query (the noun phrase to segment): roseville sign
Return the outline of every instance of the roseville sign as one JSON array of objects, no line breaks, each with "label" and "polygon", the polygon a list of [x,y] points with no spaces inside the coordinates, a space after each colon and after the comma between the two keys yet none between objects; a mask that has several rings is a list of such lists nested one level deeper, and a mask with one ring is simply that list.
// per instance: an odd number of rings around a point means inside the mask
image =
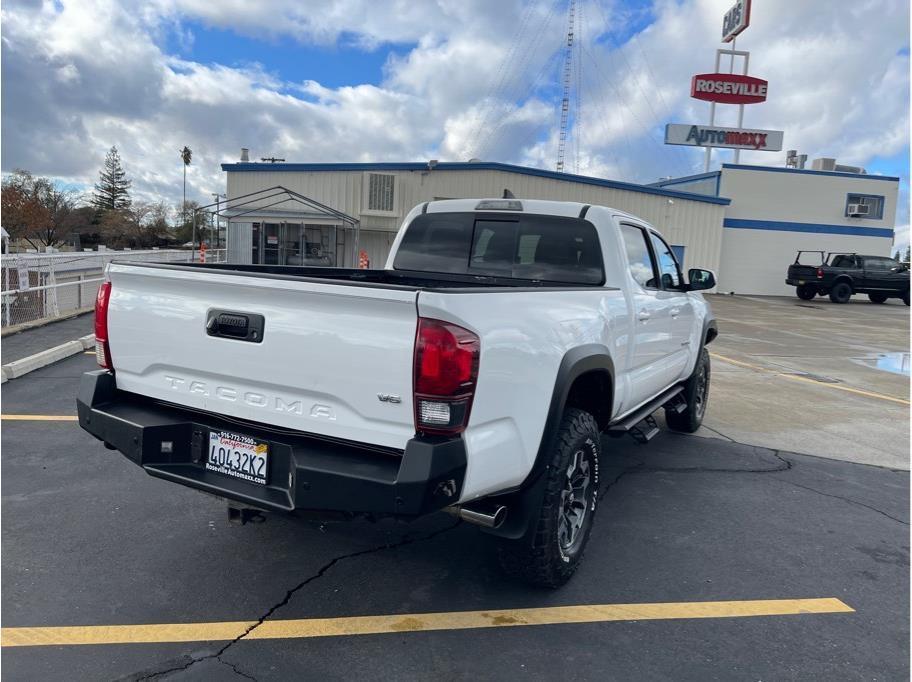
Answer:
[{"label": "roseville sign", "polygon": [[681,124],[666,124],[665,144],[742,149],[757,151],[781,151],[783,143],[783,131],[779,131],[708,126]]},{"label": "roseville sign", "polygon": [[738,0],[734,6],[724,15],[722,37],[722,42],[730,42],[739,34],[749,26],[750,20],[751,0]]},{"label": "roseville sign", "polygon": [[728,104],[750,104],[763,102],[767,99],[768,81],[757,78],[736,74],[710,73],[694,75],[692,79],[691,97],[712,102]]}]

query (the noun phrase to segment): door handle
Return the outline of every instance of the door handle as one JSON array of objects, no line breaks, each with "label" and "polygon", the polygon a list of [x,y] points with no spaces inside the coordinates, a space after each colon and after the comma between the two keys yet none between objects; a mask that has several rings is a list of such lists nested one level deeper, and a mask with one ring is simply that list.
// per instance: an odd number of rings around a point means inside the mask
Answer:
[{"label": "door handle", "polygon": [[677,317],[680,313],[680,309],[678,308],[673,308],[669,311],[672,318]]},{"label": "door handle", "polygon": [[649,312],[645,310],[641,310],[638,314],[638,317],[640,321],[645,321],[649,320],[651,316]]}]

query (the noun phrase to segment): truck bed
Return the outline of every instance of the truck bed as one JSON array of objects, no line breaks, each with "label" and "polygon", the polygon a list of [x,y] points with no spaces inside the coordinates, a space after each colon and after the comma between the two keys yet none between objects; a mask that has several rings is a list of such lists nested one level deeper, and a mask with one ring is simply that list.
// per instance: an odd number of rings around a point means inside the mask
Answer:
[{"label": "truck bed", "polygon": [[131,263],[131,265],[170,269],[189,269],[253,277],[260,277],[311,282],[321,282],[344,285],[391,288],[413,291],[428,290],[447,290],[470,289],[476,292],[483,288],[546,289],[578,289],[605,288],[598,285],[593,285],[475,275],[436,273],[432,275],[424,272],[395,270],[371,270],[314,266],[282,266],[276,265],[173,263]]}]

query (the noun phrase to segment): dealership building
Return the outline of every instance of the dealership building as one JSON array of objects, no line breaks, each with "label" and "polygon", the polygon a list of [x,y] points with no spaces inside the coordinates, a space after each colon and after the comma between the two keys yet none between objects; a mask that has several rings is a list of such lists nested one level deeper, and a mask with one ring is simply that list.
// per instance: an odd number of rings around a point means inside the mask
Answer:
[{"label": "dealership building", "polygon": [[658,228],[673,246],[683,268],[704,267],[717,272],[720,292],[763,295],[792,294],[784,282],[786,268],[799,249],[891,255],[899,178],[841,171],[832,160],[822,159],[811,169],[725,164],[717,171],[644,185],[493,162],[326,163],[225,163],[228,199],[219,213],[227,224],[229,257],[232,262],[283,265],[325,265],[382,268],[404,217],[414,205],[441,199],[508,196],[578,202],[609,206],[640,217]]}]

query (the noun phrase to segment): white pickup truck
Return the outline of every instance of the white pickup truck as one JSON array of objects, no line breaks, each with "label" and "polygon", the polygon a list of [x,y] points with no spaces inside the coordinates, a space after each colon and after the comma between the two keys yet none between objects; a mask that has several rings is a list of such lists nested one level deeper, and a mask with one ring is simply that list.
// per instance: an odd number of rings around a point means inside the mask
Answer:
[{"label": "white pickup truck", "polygon": [[445,509],[500,536],[502,565],[533,583],[557,587],[570,577],[582,557],[595,516],[603,435],[632,434],[645,442],[657,432],[651,414],[664,407],[669,428],[690,432],[699,428],[707,404],[710,366],[705,347],[718,333],[708,304],[699,292],[716,285],[710,270],[690,270],[686,281],[671,249],[655,229],[636,217],[606,207],[536,200],[477,199],[435,201],[417,206],[406,217],[383,271],[258,265],[111,263],[96,302],[96,352],[103,369],[83,375],[77,402],[80,426],[154,476],[225,498],[235,520],[265,511],[297,512],[305,515],[408,519]]}]

